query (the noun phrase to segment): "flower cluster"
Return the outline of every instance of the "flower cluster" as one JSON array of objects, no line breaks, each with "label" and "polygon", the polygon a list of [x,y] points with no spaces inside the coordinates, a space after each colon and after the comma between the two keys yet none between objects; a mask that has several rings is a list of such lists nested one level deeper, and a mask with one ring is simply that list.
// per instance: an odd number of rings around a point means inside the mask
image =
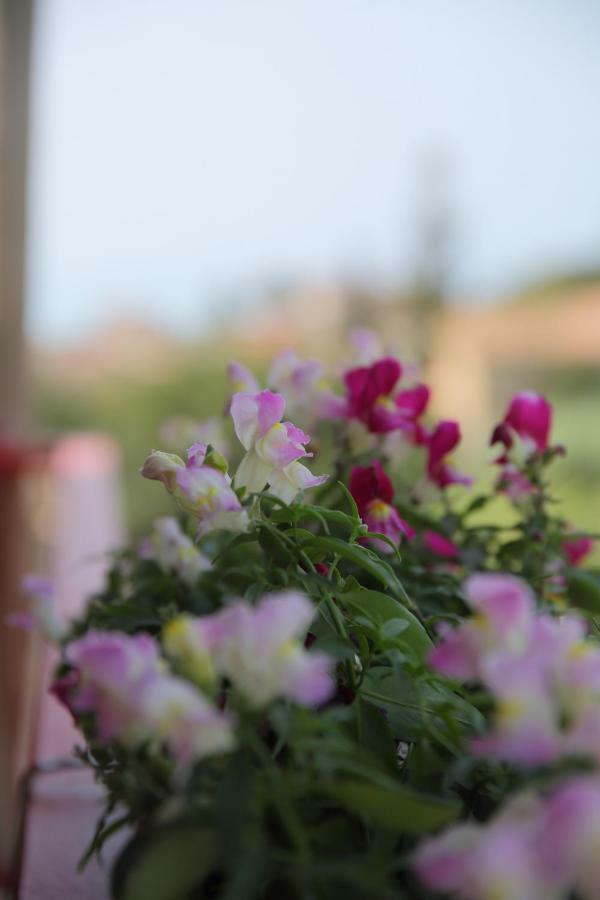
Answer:
[{"label": "flower cluster", "polygon": [[55,682],[53,690],[75,715],[93,714],[95,736],[100,743],[116,740],[128,747],[153,742],[165,745],[176,760],[185,763],[231,749],[235,740],[235,715],[217,708],[212,700],[226,678],[247,707],[260,708],[281,697],[305,706],[318,706],[330,697],[334,689],[331,658],[325,653],[305,651],[303,643],[315,612],[312,603],[298,591],[267,595],[253,608],[243,601],[235,601],[218,612],[205,617],[178,616],[164,627],[163,649],[178,675],[168,669],[158,642],[145,633],[129,636],[113,632],[92,631],[67,644],[63,655],[70,669]]},{"label": "flower cluster", "polygon": [[[220,419],[171,419],[162,430],[164,446],[184,455],[154,449],[141,467],[144,478],[161,482],[178,506],[178,517],[160,517],[136,551],[117,556],[105,587],[69,627],[55,621],[48,581],[28,579],[33,612],[15,617],[24,625],[36,621],[61,648],[53,692],[69,708],[90,746],[86,757],[107,789],[106,811],[92,846],[112,832],[111,810],[124,807],[126,821],[145,826],[120,857],[132,898],[138,863],[146,873],[170,860],[161,840],[168,833],[182,862],[176,888],[182,896],[298,897],[421,898],[437,891],[465,900],[596,900],[600,875],[600,645],[590,624],[600,609],[600,572],[580,567],[594,548],[592,538],[562,520],[551,500],[547,469],[561,450],[551,444],[552,406],[541,396],[528,391],[514,395],[493,434],[495,487],[468,495],[464,490],[471,482],[452,459],[462,437],[459,422],[429,417],[430,388],[371,332],[358,330],[336,385],[319,362],[286,350],[273,361],[263,384],[238,361],[228,365],[229,389]],[[513,502],[507,524],[488,518],[505,503],[503,493]],[[202,859],[188,861],[190,833]]]},{"label": "flower cluster", "polygon": [[461,680],[482,682],[495,698],[496,708],[491,732],[473,741],[472,748],[475,753],[526,765],[546,764],[563,756],[584,756],[600,762],[600,645],[587,638],[584,620],[573,614],[557,617],[537,612],[533,595],[525,583],[509,575],[475,574],[464,585],[465,599],[475,615],[455,629],[443,627],[441,643],[431,652],[430,663],[437,671]]},{"label": "flower cluster", "polygon": [[74,714],[93,714],[95,735],[101,744],[115,739],[126,746],[134,746],[153,741],[166,745],[175,759],[183,763],[232,749],[234,741],[232,718],[227,714],[217,710],[209,699],[188,682],[167,672],[161,660],[158,645],[151,637],[143,634],[128,636],[112,632],[90,631],[83,637],[68,644],[65,650],[65,659],[70,667],[69,673],[54,684],[54,692]]},{"label": "flower cluster", "polygon": [[600,880],[600,858],[597,853],[600,842],[600,776],[594,775],[566,779],[544,797],[528,792],[513,797],[494,818],[484,825],[467,823],[453,827],[440,836],[424,842],[419,848],[414,861],[415,870],[427,888],[469,900],[558,900],[575,893],[582,900],[597,900]]}]

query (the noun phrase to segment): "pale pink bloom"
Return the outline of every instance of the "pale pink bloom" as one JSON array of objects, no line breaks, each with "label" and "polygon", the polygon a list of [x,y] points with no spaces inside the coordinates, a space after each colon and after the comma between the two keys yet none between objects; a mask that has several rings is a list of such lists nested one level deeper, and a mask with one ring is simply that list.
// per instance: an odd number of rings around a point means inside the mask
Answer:
[{"label": "pale pink bloom", "polygon": [[216,709],[212,702],[189,682],[165,673],[153,679],[142,693],[138,713],[140,719],[153,739],[166,745],[174,758],[183,764],[231,750],[235,742],[232,716]]},{"label": "pale pink bloom", "polygon": [[463,588],[465,599],[476,615],[462,623],[455,630],[446,626],[440,631],[441,641],[430,653],[429,662],[434,669],[450,676],[466,680],[481,679],[484,674],[484,664],[497,655],[508,654],[518,655],[524,653],[529,643],[535,620],[535,605],[533,595],[525,582],[511,575],[491,573],[482,573],[470,576],[465,582]]},{"label": "pale pink bloom", "polygon": [[149,681],[153,681],[161,671],[161,666],[157,644],[150,636],[141,634],[130,636],[115,632],[91,631],[68,645],[65,650],[65,659],[78,673],[78,680],[68,693],[66,700],[68,706],[75,713],[94,712],[96,732],[99,740],[103,742],[116,738],[127,744],[137,743],[147,737],[147,724],[140,719],[139,710],[142,694]]},{"label": "pale pink bloom", "polygon": [[366,328],[355,328],[350,331],[349,336],[349,340],[355,361],[360,365],[370,365],[385,356],[385,349],[379,335],[373,330]]},{"label": "pale pink bloom", "polygon": [[211,562],[194,544],[190,538],[183,532],[177,520],[173,517],[162,517],[155,520],[152,533],[143,543],[139,554],[144,558],[155,560],[162,569],[166,571],[174,570],[184,581],[190,584],[195,583],[200,574],[211,567]]},{"label": "pale pink bloom", "polygon": [[557,700],[549,674],[536,658],[534,653],[519,657],[511,655],[497,656],[484,664],[484,682],[494,695],[496,705],[494,713],[492,730],[486,735],[471,742],[471,750],[477,754],[527,766],[533,766],[550,762],[558,758],[562,751],[562,741]]},{"label": "pale pink bloom", "polygon": [[232,399],[231,412],[237,436],[247,452],[239,465],[235,478],[236,487],[245,487],[249,493],[260,492],[268,484],[271,492],[286,502],[293,501],[299,491],[322,484],[329,476],[315,476],[297,460],[313,455],[304,448],[311,438],[290,422],[281,422],[286,403],[282,395],[266,390],[256,394],[244,393],[236,394]]},{"label": "pale pink bloom", "polygon": [[198,421],[188,417],[174,417],[167,420],[160,426],[159,435],[165,443],[177,449],[181,449],[200,442],[213,447],[226,457],[230,452],[229,442],[225,434],[224,426],[222,418],[213,417]]},{"label": "pale pink bloom", "polygon": [[505,463],[502,468],[496,484],[496,489],[508,496],[510,500],[517,504],[526,499],[536,492],[536,488],[528,478],[520,471],[518,467],[510,463]]},{"label": "pale pink bloom", "polygon": [[240,363],[232,360],[228,365],[227,372],[231,395],[241,392],[259,392],[260,386],[256,378],[247,367]]},{"label": "pale pink bloom", "polygon": [[60,680],[55,686],[55,692],[74,714],[93,713],[96,736],[102,744],[114,739],[129,747],[148,741],[166,744],[175,759],[183,763],[212,754],[229,750],[233,744],[232,718],[215,709],[211,702],[193,685],[166,672],[155,641],[147,635],[128,636],[117,632],[90,631],[83,637],[66,645],[65,658],[74,670],[72,678]]},{"label": "pale pink bloom", "polygon": [[27,600],[28,606],[27,610],[22,610],[11,613],[6,616],[6,624],[26,630],[34,630],[39,629],[46,638],[51,641],[60,641],[66,632],[66,625],[57,617],[55,605],[55,589],[53,581],[45,576],[31,573],[24,576],[21,583],[22,591]]},{"label": "pale pink bloom", "polygon": [[[160,451],[152,451],[141,470],[142,476],[155,480],[160,480],[173,495],[181,508],[195,516],[198,521],[198,534],[202,535],[210,531],[220,529],[236,531],[246,529],[248,522],[247,515],[232,487],[230,477],[220,469],[209,464],[209,460],[206,456],[207,446],[202,443],[196,443],[189,448],[187,464],[177,455],[164,453]],[[218,458],[214,464],[225,462]]]},{"label": "pale pink bloom", "polygon": [[486,824],[461,824],[452,827],[440,835],[422,842],[415,855],[413,866],[420,880],[431,890],[447,893],[462,900],[558,900],[562,895],[562,882],[557,883],[541,860],[540,847],[543,838],[544,816],[542,803],[535,796],[524,794],[512,799],[495,818]]},{"label": "pale pink bloom", "polygon": [[322,364],[314,359],[303,360],[298,357],[294,350],[288,349],[279,354],[272,363],[268,378],[269,385],[284,396],[288,412],[299,417],[301,421],[311,424],[320,419],[344,418],[346,407],[345,398],[334,393],[327,382]]},{"label": "pale pink bloom", "polygon": [[304,647],[306,633],[315,613],[314,607],[308,598],[295,591],[266,595],[255,608],[241,600],[211,616],[199,619],[200,627],[212,629],[208,633],[207,642],[213,649],[216,669],[230,680],[237,692],[253,707],[262,707],[278,697],[284,697],[306,706],[318,706],[329,698],[335,689],[332,677],[333,660],[327,654],[307,651]]},{"label": "pale pink bloom", "polygon": [[569,888],[582,900],[598,900],[600,895],[600,778],[596,775],[581,775],[570,779],[562,784],[551,794],[546,803],[544,824],[540,852],[545,868],[554,881],[564,884],[564,896],[570,895]]}]

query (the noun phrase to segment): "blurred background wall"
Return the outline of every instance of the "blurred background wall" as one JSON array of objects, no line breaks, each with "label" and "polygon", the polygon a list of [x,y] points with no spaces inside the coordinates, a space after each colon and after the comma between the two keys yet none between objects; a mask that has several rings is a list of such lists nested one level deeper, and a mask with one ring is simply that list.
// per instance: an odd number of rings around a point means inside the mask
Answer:
[{"label": "blurred background wall", "polygon": [[268,355],[290,343],[310,354],[335,358],[348,325],[381,327],[409,358],[424,360],[433,381],[436,410],[464,421],[465,451],[476,464],[491,423],[512,389],[525,386],[548,391],[557,409],[557,439],[570,446],[557,486],[570,518],[595,529],[600,495],[599,418],[600,372],[600,118],[597,114],[600,91],[600,8],[594,0],[456,0],[446,3],[425,0],[224,0],[217,4],[194,0],[38,0],[34,30],[27,299],[27,332],[33,416],[38,435],[48,437],[67,429],[100,428],[113,432],[124,448],[127,518],[135,534],[143,530],[160,499],[137,478],[137,469],[163,418],[178,412],[202,418],[222,402],[224,360],[235,354],[264,369]]}]

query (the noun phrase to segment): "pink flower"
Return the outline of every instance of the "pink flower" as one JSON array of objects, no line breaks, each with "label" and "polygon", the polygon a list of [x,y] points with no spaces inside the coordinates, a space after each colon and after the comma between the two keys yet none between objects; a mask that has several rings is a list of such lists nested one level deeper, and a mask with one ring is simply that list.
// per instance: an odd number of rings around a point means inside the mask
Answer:
[{"label": "pink flower", "polygon": [[528,452],[543,452],[547,449],[552,417],[552,407],[544,397],[532,391],[522,391],[513,396],[501,424],[495,430],[492,436],[492,443],[502,442],[508,450],[512,447],[514,436],[523,441]]},{"label": "pink flower", "polygon": [[93,713],[97,739],[103,743],[115,739],[128,746],[134,746],[147,741],[153,741],[167,746],[174,758],[183,763],[231,749],[233,743],[232,718],[218,711],[200,691],[189,683],[165,672],[155,640],[146,635],[129,636],[114,632],[90,631],[83,637],[66,645],[65,658],[75,671],[55,684],[54,692],[74,714]]},{"label": "pink flower", "polygon": [[143,558],[155,560],[164,571],[174,570],[183,580],[190,584],[194,584],[201,573],[211,568],[210,560],[201,553],[191,540],[181,529],[177,520],[172,517],[162,517],[155,520],[152,534],[142,544],[139,555]]},{"label": "pink flower", "polygon": [[66,660],[78,673],[78,683],[68,694],[67,706],[75,713],[94,712],[97,736],[102,743],[117,737],[125,743],[135,743],[144,738],[146,731],[138,713],[142,694],[148,682],[160,674],[160,663],[157,643],[147,635],[128,636],[115,632],[89,631],[85,636],[68,644],[65,651]]},{"label": "pink flower", "polygon": [[594,539],[584,536],[579,537],[573,537],[564,541],[562,547],[568,561],[571,566],[577,566],[593,551],[595,544]]},{"label": "pink flower", "polygon": [[443,535],[437,532],[431,530],[427,530],[424,535],[424,543],[427,549],[436,555],[447,558],[457,558],[460,552],[460,548],[452,541]]},{"label": "pink flower", "polygon": [[227,375],[232,395],[241,392],[256,392],[260,390],[260,386],[256,378],[247,367],[240,363],[232,360],[228,365],[227,370]]},{"label": "pink flower", "polygon": [[225,434],[222,419],[213,417],[198,421],[191,418],[179,416],[171,418],[162,423],[159,430],[160,437],[166,444],[178,449],[187,447],[194,443],[200,442],[213,447],[221,454],[228,455],[230,451],[229,443]]},{"label": "pink flower", "polygon": [[453,826],[439,836],[423,841],[416,852],[413,866],[422,883],[431,890],[443,892],[464,900],[549,900],[560,900],[562,883],[558,884],[543,864],[540,851],[543,840],[543,804],[533,796],[524,794],[514,798],[486,825],[466,823]]},{"label": "pink flower", "polygon": [[335,686],[331,675],[333,660],[325,653],[307,652],[304,648],[304,641],[315,611],[311,601],[300,593],[290,591],[264,596],[255,608],[243,601],[236,602],[209,617],[196,620],[204,635],[203,646],[211,648],[217,671],[226,676],[249,705],[259,708],[279,697],[285,697],[304,706],[317,706],[331,697]]},{"label": "pink flower", "polygon": [[542,835],[543,839],[540,843],[540,855],[547,872],[551,874],[555,882],[562,883],[565,897],[570,887],[581,900],[597,900],[600,881],[600,857],[598,850],[600,843],[600,778],[596,775],[582,775],[565,781],[551,794],[546,803]]},{"label": "pink flower", "polygon": [[384,356],[384,347],[377,333],[370,329],[366,328],[356,328],[350,331],[349,340],[353,353],[353,358],[362,365],[366,366],[371,364]]},{"label": "pink flower", "polygon": [[320,419],[343,418],[346,410],[346,400],[332,391],[326,381],[322,364],[314,359],[301,360],[292,349],[284,351],[275,358],[270,369],[268,379],[269,385],[284,396],[288,411],[310,425]]},{"label": "pink flower", "polygon": [[28,606],[27,610],[22,610],[11,613],[6,616],[6,624],[29,631],[39,629],[46,638],[51,641],[60,641],[66,631],[65,625],[57,616],[55,606],[55,589],[53,581],[45,576],[29,573],[23,577],[21,585],[22,591],[26,598]]},{"label": "pink flower", "polygon": [[231,750],[235,743],[232,716],[215,708],[211,701],[194,686],[185,680],[166,674],[155,677],[141,695],[138,715],[152,739],[166,745],[174,759],[184,765],[196,760]]},{"label": "pink flower", "polygon": [[449,466],[446,458],[455,448],[460,441],[460,429],[458,423],[454,421],[440,421],[427,439],[428,454],[427,461],[427,476],[442,489],[452,484],[470,485],[473,481],[470,477],[458,472]]},{"label": "pink flower", "polygon": [[485,678],[486,664],[498,655],[509,654],[518,656],[526,650],[533,632],[535,620],[535,605],[533,596],[525,583],[516,577],[504,574],[484,573],[471,575],[464,583],[463,590],[467,602],[477,615],[465,621],[455,629],[444,627],[440,630],[441,642],[430,652],[429,663],[434,669],[450,676],[467,680]]},{"label": "pink flower", "polygon": [[562,751],[562,737],[560,731],[557,701],[550,677],[532,652],[526,656],[500,655],[484,663],[484,682],[493,693],[496,703],[492,732],[471,742],[471,747],[474,753],[491,758],[518,763],[524,766],[533,766],[550,762],[558,758]]},{"label": "pink flower", "polygon": [[247,452],[239,465],[235,478],[236,487],[244,487],[251,493],[261,491],[268,484],[271,492],[286,502],[292,502],[300,491],[322,484],[328,479],[327,475],[315,476],[297,460],[313,455],[304,448],[311,438],[290,422],[280,422],[286,405],[282,395],[266,390],[255,394],[245,393],[236,394],[232,399],[231,412],[237,436]]},{"label": "pink flower", "polygon": [[[391,481],[378,460],[374,460],[370,467],[353,467],[350,479],[350,490],[356,502],[360,515],[370,531],[387,535],[394,543],[399,544],[402,537],[410,539],[415,533],[408,523],[403,520],[391,503],[394,493]],[[386,542],[372,538],[372,542],[381,552],[391,553],[392,549]]]},{"label": "pink flower", "polygon": [[502,468],[496,485],[496,489],[505,494],[515,503],[519,503],[524,499],[535,493],[536,489],[530,480],[513,464],[505,463]]},{"label": "pink flower", "polygon": [[[146,478],[162,481],[169,492],[173,494],[180,507],[195,516],[198,521],[198,534],[202,535],[215,529],[234,530],[244,530],[247,526],[247,515],[231,486],[230,478],[222,469],[224,461],[214,453],[209,461],[206,455],[208,446],[199,442],[189,447],[187,464],[179,456],[158,451],[152,451],[142,467],[141,474]],[[218,463],[222,468],[215,468]]]},{"label": "pink flower", "polygon": [[397,406],[392,394],[402,374],[402,366],[395,358],[389,357],[378,360],[370,366],[353,369],[345,373],[344,378],[347,390],[347,415],[350,419],[354,418],[364,423],[371,432],[378,434],[390,432],[398,428],[408,428],[410,424],[406,416]]}]

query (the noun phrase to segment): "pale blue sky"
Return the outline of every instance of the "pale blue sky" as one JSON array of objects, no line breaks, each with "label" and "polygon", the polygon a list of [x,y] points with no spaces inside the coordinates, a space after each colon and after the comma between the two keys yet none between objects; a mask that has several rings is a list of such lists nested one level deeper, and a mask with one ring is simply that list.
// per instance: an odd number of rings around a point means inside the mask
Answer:
[{"label": "pale blue sky", "polygon": [[297,275],[318,279],[357,269],[382,279],[409,274],[414,246],[412,240],[418,159],[431,148],[442,148],[452,161],[452,187],[459,219],[456,290],[489,296],[551,267],[600,261],[600,4],[593,0],[148,0],[39,0],[35,51],[28,330],[37,339],[60,340],[78,336],[118,313],[140,315],[185,333],[206,323],[225,294],[255,293],[270,277]]}]

